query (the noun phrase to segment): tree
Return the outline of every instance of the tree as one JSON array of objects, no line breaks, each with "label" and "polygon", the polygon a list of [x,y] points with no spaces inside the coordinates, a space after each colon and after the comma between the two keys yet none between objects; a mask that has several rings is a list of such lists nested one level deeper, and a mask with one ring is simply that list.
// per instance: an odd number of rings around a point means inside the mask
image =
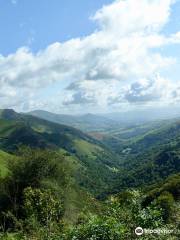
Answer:
[{"label": "tree", "polygon": [[61,199],[60,201],[60,196],[59,196],[53,191],[49,189],[34,189],[30,187],[29,187],[24,190],[24,208],[26,215],[27,218],[31,220],[34,219],[41,225],[46,227],[47,231],[46,230],[47,236],[47,237],[51,237],[51,232],[54,222],[55,224],[59,222],[63,214],[63,205]]},{"label": "tree", "polygon": [[23,202],[24,190],[29,187],[36,188],[41,188],[42,182],[45,179],[52,179],[50,178],[56,179],[61,178],[65,181],[64,171],[59,172],[58,162],[61,157],[56,153],[52,151],[46,150],[33,150],[29,148],[23,148],[18,152],[18,156],[12,157],[9,161],[9,172],[8,176],[0,181],[0,222],[4,221],[4,216],[6,216],[6,228],[13,228],[14,223],[14,219],[21,219],[25,218],[24,213],[23,207]]}]

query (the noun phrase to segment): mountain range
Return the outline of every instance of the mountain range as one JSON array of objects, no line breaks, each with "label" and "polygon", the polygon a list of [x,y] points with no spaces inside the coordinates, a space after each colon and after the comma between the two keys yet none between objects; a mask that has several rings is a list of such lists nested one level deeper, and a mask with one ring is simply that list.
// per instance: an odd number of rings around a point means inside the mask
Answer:
[{"label": "mountain range", "polygon": [[[82,227],[88,216],[98,216],[102,218],[102,222],[107,221],[103,217],[105,213],[108,220],[105,226],[115,227],[110,224],[113,216],[119,216],[119,212],[123,211],[122,219],[124,224],[127,219],[126,214],[128,213],[131,219],[139,217],[130,206],[135,203],[141,204],[138,211],[142,210],[142,217],[148,211],[148,216],[153,219],[158,219],[158,225],[163,217],[165,222],[178,206],[180,195],[179,189],[180,155],[180,120],[177,118],[140,122],[132,124],[124,124],[120,121],[90,114],[81,116],[56,115],[42,111],[30,114],[18,113],[11,109],[2,109],[0,115],[0,222],[4,221],[3,215],[5,212],[5,228],[17,229],[13,219],[26,225],[24,218],[24,210],[26,206],[24,200],[26,191],[31,202],[28,207],[37,202],[32,213],[40,216],[48,207],[43,206],[40,213],[38,212],[41,203],[48,193],[48,203],[52,199],[51,205],[58,201],[58,211],[63,205],[63,212],[60,218],[65,230],[66,226],[75,227],[77,223]],[[160,217],[156,216],[157,212],[151,203],[158,205],[161,199],[161,209],[169,210]],[[96,222],[96,217],[92,217],[89,224],[95,221],[95,226],[101,227],[101,222]],[[141,225],[145,218],[141,217]],[[141,197],[137,202],[137,196]],[[42,201],[38,198],[43,196]],[[109,213],[111,207],[113,212]],[[125,228],[130,226],[129,222]],[[142,195],[138,195],[140,190]],[[64,236],[70,234],[66,232]]]},{"label": "mountain range", "polygon": [[105,117],[101,115],[91,114],[77,115],[73,115],[57,114],[42,110],[37,110],[33,111],[28,113],[28,114],[33,116],[60,124],[63,124],[71,126],[82,130],[87,132],[88,131],[100,130],[107,129],[114,127],[117,125],[117,121],[115,121],[109,118]]},{"label": "mountain range", "polygon": [[[43,111],[36,111],[31,114],[20,114],[10,109],[0,110],[0,149],[9,153],[14,153],[21,146],[27,146],[32,148],[51,149],[63,152],[63,155],[72,159],[72,164],[76,170],[74,173],[75,179],[79,186],[96,195],[100,196],[109,191],[115,192],[130,186],[135,187],[151,184],[167,177],[172,174],[179,172],[179,157],[180,135],[180,121],[176,119],[159,120],[132,126],[124,126],[119,123],[115,124],[114,120],[110,120],[107,118],[90,114],[81,116],[58,115]],[[57,123],[62,122],[75,126],[80,123],[81,128],[91,129],[91,131],[83,131],[73,127]]]},{"label": "mountain range", "polygon": [[170,119],[180,118],[179,108],[175,107],[171,108],[165,107],[167,108],[147,109],[126,111],[118,112],[93,114],[91,113],[85,114],[69,115],[52,113],[44,110],[35,110],[27,113],[27,114],[41,118],[50,121],[61,124],[69,125],[82,130],[90,132],[91,131],[102,131],[107,130],[116,129],[133,126],[140,125],[153,122],[154,121],[158,121]]}]

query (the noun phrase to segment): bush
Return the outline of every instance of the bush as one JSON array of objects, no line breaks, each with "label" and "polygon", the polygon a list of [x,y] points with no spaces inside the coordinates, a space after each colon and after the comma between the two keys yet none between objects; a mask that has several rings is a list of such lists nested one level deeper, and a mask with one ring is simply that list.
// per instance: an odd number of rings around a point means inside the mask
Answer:
[{"label": "bush", "polygon": [[169,222],[171,217],[172,210],[174,205],[174,199],[171,193],[167,192],[163,192],[156,200],[156,205],[163,209],[163,218],[165,222]]}]

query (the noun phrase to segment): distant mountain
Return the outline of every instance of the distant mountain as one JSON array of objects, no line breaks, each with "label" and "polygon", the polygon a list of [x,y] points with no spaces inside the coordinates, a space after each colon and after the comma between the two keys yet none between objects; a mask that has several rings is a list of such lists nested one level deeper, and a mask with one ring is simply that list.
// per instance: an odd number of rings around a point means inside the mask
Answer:
[{"label": "distant mountain", "polygon": [[72,164],[77,168],[76,177],[78,184],[92,192],[96,193],[108,187],[108,186],[112,181],[112,175],[114,175],[114,169],[117,169],[119,164],[117,156],[101,143],[84,133],[72,127],[55,123],[32,116],[18,113],[10,109],[6,109],[0,111],[0,149],[1,149],[7,152],[14,153],[19,147],[23,145],[35,148],[43,148],[41,149],[49,148],[58,151],[62,151],[65,156],[72,158]]},{"label": "distant mountain", "polygon": [[130,148],[131,146],[132,152],[133,153],[139,153],[146,152],[153,148],[159,148],[167,146],[175,146],[180,140],[180,120],[176,119],[172,119],[174,120],[168,120],[159,122],[159,127],[158,124],[156,128],[152,128],[145,132],[145,133],[138,135],[131,139]]},{"label": "distant mountain", "polygon": [[58,123],[69,125],[84,130],[91,131],[117,128],[120,127],[128,127],[148,123],[153,121],[171,119],[180,117],[179,106],[174,106],[172,107],[154,108],[150,108],[139,110],[123,111],[119,112],[115,112],[100,114],[89,114],[75,115],[71,115],[57,114],[42,110],[36,110],[28,113],[28,114]]},{"label": "distant mountain", "polygon": [[36,110],[36,111],[29,112],[28,114],[34,116],[50,121],[61,124],[65,124],[82,130],[85,131],[93,131],[97,130],[101,131],[101,130],[110,128],[115,127],[117,126],[117,122],[113,120],[100,115],[91,114],[79,115],[68,115],[51,113],[47,111],[40,110]]},{"label": "distant mountain", "polygon": [[180,110],[179,106],[175,106],[171,107],[155,108],[150,108],[139,110],[135,110],[120,112],[107,113],[102,115],[103,116],[107,118],[120,123],[124,126],[137,125],[158,120],[163,120],[168,119],[179,118],[180,116]]},{"label": "distant mountain", "polygon": [[17,113],[12,109],[0,109],[0,117],[1,119],[10,120],[16,120],[21,118],[21,115]]},{"label": "distant mountain", "polygon": [[138,153],[146,151],[154,146],[161,144],[164,144],[169,142],[171,136],[171,140],[175,138],[175,136],[180,136],[180,121],[176,118],[177,119],[157,120],[158,121],[147,122],[142,124],[129,126],[122,128],[118,128],[110,130],[112,131],[107,131],[104,133],[96,133],[98,132],[91,134],[91,135],[98,139],[99,137],[104,144],[108,146],[114,151],[119,154],[121,154],[126,148],[130,148],[132,153]]}]

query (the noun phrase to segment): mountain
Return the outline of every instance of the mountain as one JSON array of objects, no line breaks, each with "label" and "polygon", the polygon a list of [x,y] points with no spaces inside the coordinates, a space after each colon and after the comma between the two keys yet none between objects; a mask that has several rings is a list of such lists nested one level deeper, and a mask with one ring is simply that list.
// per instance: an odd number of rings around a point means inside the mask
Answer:
[{"label": "mountain", "polygon": [[148,123],[154,121],[160,120],[164,120],[176,118],[179,118],[180,116],[179,106],[174,106],[172,107],[162,107],[142,109],[130,110],[132,111],[116,112],[103,114],[103,116],[109,119],[111,119],[122,124],[124,126],[136,125]]},{"label": "mountain", "polygon": [[118,130],[118,128],[123,128],[135,126],[150,123],[154,121],[158,121],[170,119],[179,118],[180,116],[179,107],[165,107],[163,108],[152,108],[139,110],[119,112],[106,113],[102,114],[66,115],[62,114],[57,114],[46,111],[41,110],[37,110],[27,113],[29,114],[47,120],[54,122],[71,126],[75,127],[84,131],[95,131]]},{"label": "mountain", "polygon": [[[130,187],[135,188],[142,188],[151,184],[158,183],[170,176],[174,174],[178,174],[180,171],[180,121],[176,119],[172,120],[163,120],[158,123],[149,123],[149,128],[146,128],[146,132],[138,130],[139,134],[130,134],[128,138],[126,135],[126,141],[122,141],[121,146],[118,152],[118,147],[115,148],[123,160],[121,165],[122,169],[119,171],[116,183],[113,187],[112,192],[118,192]],[[153,126],[157,124],[158,128]],[[150,124],[152,124],[152,128],[150,128]]]},{"label": "mountain", "polygon": [[178,149],[179,148],[180,130],[180,121],[178,119],[173,119],[150,121],[145,123],[124,127],[112,126],[112,128],[100,131],[94,131],[92,135],[93,137],[98,135],[97,139],[101,139],[103,143],[117,153],[122,163],[118,171],[113,177],[116,180],[110,184],[114,192],[118,192],[130,187],[135,187],[146,186],[162,180],[171,175],[179,172],[180,153]]},{"label": "mountain", "polygon": [[50,121],[57,123],[62,124],[68,125],[82,130],[85,131],[91,131],[107,129],[117,126],[117,122],[100,115],[91,114],[77,115],[67,115],[51,113],[47,111],[40,110],[36,110],[31,112],[30,112],[27,114],[34,116]]},{"label": "mountain", "polygon": [[158,144],[165,144],[166,140],[170,141],[169,140],[170,135],[172,139],[180,134],[179,128],[180,122],[178,118],[177,119],[159,120],[141,124],[118,128],[113,129],[102,132],[94,132],[90,135],[97,139],[101,139],[104,144],[108,146],[114,151],[119,154],[129,152],[125,150],[129,149],[132,152],[136,153],[144,151]]},{"label": "mountain", "polygon": [[179,142],[180,134],[180,120],[178,119],[174,119],[170,120],[166,120],[160,121],[156,123],[155,127],[151,124],[148,126],[152,126],[144,132],[142,132],[139,134],[132,137],[131,138],[128,145],[131,149],[132,154],[133,153],[140,153],[145,152],[153,148],[161,148],[162,145],[162,147],[175,145]]},{"label": "mountain", "polygon": [[16,120],[21,118],[21,115],[17,113],[12,109],[0,109],[0,117],[1,119],[10,120]]},{"label": "mountain", "polygon": [[75,178],[80,186],[96,194],[102,191],[112,184],[114,173],[118,170],[119,160],[116,155],[101,143],[84,133],[72,127],[51,122],[32,116],[17,113],[10,109],[1,110],[0,117],[0,149],[9,153],[13,153],[20,147],[24,145],[32,148],[51,149],[62,152],[65,157],[71,158],[73,167],[77,169],[75,173]]},{"label": "mountain", "polygon": [[[111,233],[112,239],[134,239],[134,229],[137,225],[146,228],[161,228],[170,223],[174,230],[178,228],[179,208],[180,136],[180,121],[176,119],[150,122],[132,126],[120,127],[115,127],[91,134],[93,137],[95,133],[100,136],[95,139],[88,134],[69,126],[52,122],[26,114],[20,114],[10,109],[0,110],[0,222],[4,227],[4,231],[8,231],[8,238],[22,239],[58,239],[62,236],[63,240],[78,239],[89,239],[95,236],[99,239],[107,239]],[[22,234],[17,228],[24,229]],[[23,234],[28,238],[22,238]]]}]

